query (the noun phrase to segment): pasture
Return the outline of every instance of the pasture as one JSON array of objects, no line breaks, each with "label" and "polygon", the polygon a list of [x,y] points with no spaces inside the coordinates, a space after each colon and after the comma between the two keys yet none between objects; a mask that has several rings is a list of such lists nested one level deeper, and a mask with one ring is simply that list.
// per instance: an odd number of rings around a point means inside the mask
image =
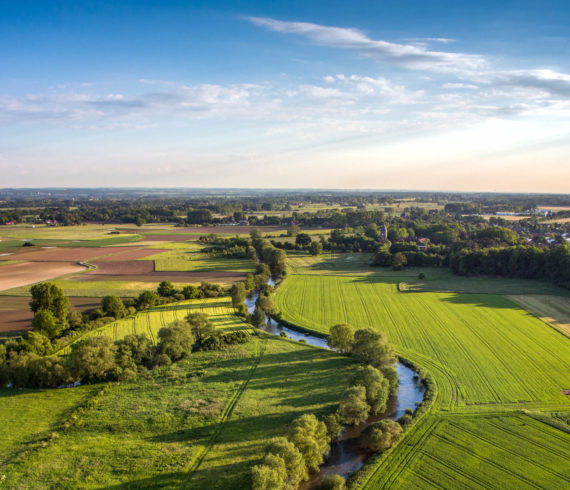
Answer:
[{"label": "pasture", "polygon": [[[232,347],[225,351],[195,353],[172,366],[143,373],[133,382],[114,383],[95,408],[89,411],[71,429],[63,430],[54,422],[49,428],[60,435],[40,450],[21,453],[26,456],[14,460],[0,469],[6,475],[5,486],[29,489],[41,481],[41,485],[90,488],[113,487],[153,487],[221,489],[250,487],[250,466],[262,460],[268,438],[285,434],[292,420],[303,413],[312,412],[322,415],[333,411],[355,366],[349,359],[324,350],[261,333],[247,344]],[[18,411],[20,398],[12,390],[3,390],[10,403],[0,405],[0,423],[4,423]],[[28,431],[35,419],[24,419],[14,431]],[[74,388],[52,392],[71,395],[79,392]],[[33,446],[35,439],[30,437],[20,450]],[[240,321],[227,319],[230,323],[222,328],[231,328]],[[115,336],[115,330],[106,333]],[[38,392],[39,400],[44,392]]]}]

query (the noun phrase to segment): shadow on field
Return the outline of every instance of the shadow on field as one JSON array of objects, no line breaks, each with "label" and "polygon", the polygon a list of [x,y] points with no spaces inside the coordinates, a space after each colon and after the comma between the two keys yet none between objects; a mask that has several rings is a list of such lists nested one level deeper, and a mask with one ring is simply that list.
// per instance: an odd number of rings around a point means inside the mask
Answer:
[{"label": "shadow on field", "polygon": [[105,488],[118,489],[137,489],[144,488],[148,489],[159,488],[181,488],[184,480],[188,475],[184,472],[174,472],[172,473],[162,474],[149,478],[139,480],[135,480],[112,486],[108,486]]},{"label": "shadow on field", "polygon": [[521,308],[514,303],[500,295],[479,293],[480,294],[468,293],[452,293],[447,296],[439,299],[443,302],[461,305],[466,305],[489,308],[499,308],[520,310]]}]

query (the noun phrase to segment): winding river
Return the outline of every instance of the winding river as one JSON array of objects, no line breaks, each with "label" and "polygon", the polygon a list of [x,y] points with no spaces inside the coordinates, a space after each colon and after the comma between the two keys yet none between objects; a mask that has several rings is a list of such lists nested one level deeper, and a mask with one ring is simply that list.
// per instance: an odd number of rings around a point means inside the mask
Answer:
[{"label": "winding river", "polygon": [[[310,475],[310,479],[299,486],[299,490],[309,490],[317,487],[326,475],[338,474],[345,478],[349,477],[360,468],[372,453],[359,447],[358,439],[362,431],[371,424],[385,418],[397,419],[404,414],[407,408],[415,409],[416,405],[422,402],[424,394],[424,389],[414,371],[403,364],[398,362],[399,387],[398,392],[389,399],[387,409],[384,413],[371,417],[362,424],[355,426],[346,426],[341,432],[338,438],[331,445],[331,451],[326,461],[320,468],[319,472]],[[303,341],[308,344],[326,349],[330,349],[325,339],[283,326],[268,318],[264,330],[275,335],[280,335],[283,331],[290,340]],[[253,313],[259,293],[255,293],[244,301],[250,313]],[[267,284],[272,286],[276,285],[273,279],[269,279]]]}]

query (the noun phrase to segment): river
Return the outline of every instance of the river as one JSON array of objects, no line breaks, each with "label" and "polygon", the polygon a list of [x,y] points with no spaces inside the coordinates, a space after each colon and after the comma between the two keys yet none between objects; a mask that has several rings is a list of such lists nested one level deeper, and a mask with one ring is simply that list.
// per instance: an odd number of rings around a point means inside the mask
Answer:
[{"label": "river", "polygon": [[[372,453],[359,447],[358,439],[362,431],[371,424],[385,418],[397,419],[404,414],[407,408],[415,409],[417,404],[423,402],[424,390],[415,372],[403,364],[398,362],[399,387],[398,392],[388,400],[387,410],[381,414],[371,417],[363,423],[356,426],[346,426],[341,432],[338,438],[331,445],[331,451],[325,463],[319,468],[319,472],[310,475],[310,479],[299,486],[299,490],[309,490],[317,487],[326,475],[339,474],[346,479],[360,468]],[[272,319],[267,319],[264,330],[275,335],[285,332],[289,339],[297,341],[302,340],[308,344],[323,348],[330,349],[325,339],[317,336],[302,332],[280,325]],[[255,293],[243,301],[251,314],[255,309],[255,303],[259,294]],[[274,286],[274,279],[269,279],[267,284]]]}]

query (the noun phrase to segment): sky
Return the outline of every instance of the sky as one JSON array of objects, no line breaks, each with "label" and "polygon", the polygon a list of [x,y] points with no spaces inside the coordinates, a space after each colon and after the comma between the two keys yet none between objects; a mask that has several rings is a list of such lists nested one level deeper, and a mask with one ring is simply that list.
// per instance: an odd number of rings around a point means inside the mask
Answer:
[{"label": "sky", "polygon": [[0,0],[0,187],[207,187],[395,189],[570,193],[570,2],[566,0],[468,0],[272,1],[145,1],[58,1]]}]

